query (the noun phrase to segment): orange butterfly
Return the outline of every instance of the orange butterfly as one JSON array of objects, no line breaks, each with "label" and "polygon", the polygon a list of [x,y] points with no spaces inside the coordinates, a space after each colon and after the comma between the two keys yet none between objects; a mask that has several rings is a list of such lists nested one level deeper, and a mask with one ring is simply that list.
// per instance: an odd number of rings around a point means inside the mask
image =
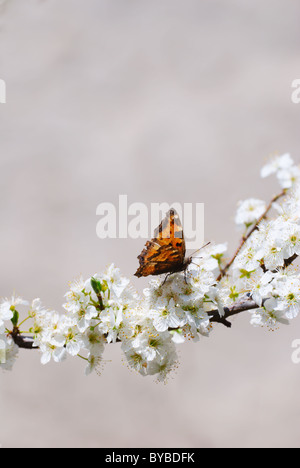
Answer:
[{"label": "orange butterfly", "polygon": [[140,266],[135,274],[138,277],[153,275],[167,274],[169,275],[183,271],[185,272],[192,261],[192,257],[185,258],[186,248],[182,225],[179,217],[177,213],[174,209],[171,209],[161,223],[154,233],[154,237],[151,241],[147,241],[144,249],[138,258],[140,263]]}]

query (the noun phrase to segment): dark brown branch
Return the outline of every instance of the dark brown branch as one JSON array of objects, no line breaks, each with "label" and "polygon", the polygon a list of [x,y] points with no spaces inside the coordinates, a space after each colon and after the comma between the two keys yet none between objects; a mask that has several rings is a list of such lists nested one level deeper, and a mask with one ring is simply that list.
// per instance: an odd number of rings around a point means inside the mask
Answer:
[{"label": "dark brown branch", "polygon": [[32,337],[24,336],[20,334],[14,334],[12,333],[11,335],[16,345],[20,347],[18,348],[29,349],[39,349],[33,345],[34,343],[34,341]]},{"label": "dark brown branch", "polygon": [[288,259],[287,258],[284,262],[284,267],[286,268],[294,262],[294,259],[295,261],[298,257],[297,253],[296,255],[295,253],[293,256]]},{"label": "dark brown branch", "polygon": [[224,316],[221,317],[218,310],[214,310],[207,313],[211,317],[209,322],[216,323],[220,323],[224,325],[229,328],[233,325],[227,319],[238,314],[246,311],[253,310],[260,307],[251,299],[246,299],[235,304],[230,307],[224,307]]}]

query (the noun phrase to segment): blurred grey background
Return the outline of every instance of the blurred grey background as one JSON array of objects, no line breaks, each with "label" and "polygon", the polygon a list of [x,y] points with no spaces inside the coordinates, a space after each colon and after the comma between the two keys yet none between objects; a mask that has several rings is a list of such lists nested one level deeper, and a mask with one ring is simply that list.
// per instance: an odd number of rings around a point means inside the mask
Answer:
[{"label": "blurred grey background", "polygon": [[[119,194],[127,194],[129,202],[205,202],[205,240],[229,243],[230,252],[234,251],[240,236],[233,223],[237,201],[252,196],[268,200],[280,190],[276,181],[259,179],[260,168],[270,154],[290,152],[296,161],[300,160],[299,130],[300,106],[291,103],[291,82],[300,75],[299,3],[292,0],[201,0],[8,0],[0,12],[0,77],[7,83],[7,104],[0,106],[0,220],[0,296],[9,296],[14,292],[30,300],[39,296],[46,306],[60,311],[69,282],[81,274],[87,277],[114,261],[126,276],[133,277],[144,240],[99,240],[96,235],[96,206],[103,201],[117,203]],[[152,378],[143,378],[128,369],[123,362],[119,345],[106,347],[105,357],[108,361],[101,376],[84,377],[84,366],[80,359],[69,359],[62,364],[41,365],[39,353],[22,350],[12,373],[0,373],[1,412],[0,444],[5,447],[295,447],[299,445],[300,389],[300,367],[291,363],[291,341],[300,337],[299,319],[273,333],[249,326],[249,313],[234,318],[232,331],[217,325],[211,337],[179,347],[180,366],[167,385],[156,384]],[[141,292],[148,280],[132,278],[133,284]]]}]

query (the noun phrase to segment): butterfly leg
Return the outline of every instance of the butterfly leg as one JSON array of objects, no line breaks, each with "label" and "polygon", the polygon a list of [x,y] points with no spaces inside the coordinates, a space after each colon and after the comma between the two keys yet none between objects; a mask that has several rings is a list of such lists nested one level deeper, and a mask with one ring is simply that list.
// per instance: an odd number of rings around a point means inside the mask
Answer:
[{"label": "butterfly leg", "polygon": [[162,286],[164,286],[169,277],[174,273],[168,273],[165,278],[162,284]]},{"label": "butterfly leg", "polygon": [[184,279],[186,284],[188,284],[187,277],[187,269],[185,269],[184,272]]}]

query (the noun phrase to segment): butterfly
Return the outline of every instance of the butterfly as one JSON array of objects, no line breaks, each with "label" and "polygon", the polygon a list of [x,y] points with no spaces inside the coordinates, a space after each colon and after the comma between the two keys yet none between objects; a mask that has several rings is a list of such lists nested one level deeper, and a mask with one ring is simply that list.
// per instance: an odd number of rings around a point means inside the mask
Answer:
[{"label": "butterfly", "polygon": [[154,237],[151,241],[147,241],[144,249],[138,257],[140,265],[135,275],[140,278],[145,276],[166,274],[170,275],[175,273],[185,271],[185,277],[188,266],[192,263],[192,256],[186,258],[186,248],[182,224],[176,210],[172,208],[166,215],[159,226],[154,233]]}]

